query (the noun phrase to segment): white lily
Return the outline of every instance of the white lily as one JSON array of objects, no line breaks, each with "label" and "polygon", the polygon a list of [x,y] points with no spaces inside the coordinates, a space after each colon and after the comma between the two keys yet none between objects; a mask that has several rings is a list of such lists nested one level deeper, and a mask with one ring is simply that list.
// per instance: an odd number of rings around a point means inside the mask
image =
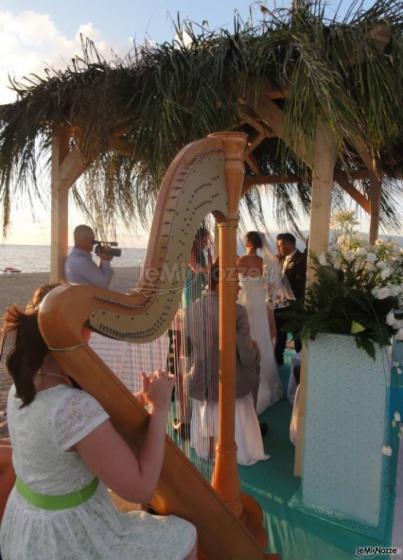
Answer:
[{"label": "white lily", "polygon": [[[375,288],[373,291],[372,289],[372,294],[377,298],[375,299],[381,300],[385,299],[391,295],[390,289],[387,287],[383,287],[379,288]],[[376,290],[377,290],[376,296],[373,292]]]},{"label": "white lily", "polygon": [[372,263],[376,261],[377,259],[376,253],[368,252],[366,256],[366,260],[368,263]]},{"label": "white lily", "polygon": [[391,291],[391,295],[394,297],[398,296],[401,292],[401,287],[397,285],[391,285],[389,287]]},{"label": "white lily", "polygon": [[319,260],[319,263],[323,266],[327,266],[328,264],[326,253],[321,253],[318,260]]},{"label": "white lily", "polygon": [[353,251],[349,250],[350,251],[346,251],[343,256],[348,262],[352,262],[354,260],[355,256]]},{"label": "white lily", "polygon": [[392,273],[392,269],[389,267],[387,266],[383,268],[381,272],[381,277],[384,281],[385,280],[390,277]]}]

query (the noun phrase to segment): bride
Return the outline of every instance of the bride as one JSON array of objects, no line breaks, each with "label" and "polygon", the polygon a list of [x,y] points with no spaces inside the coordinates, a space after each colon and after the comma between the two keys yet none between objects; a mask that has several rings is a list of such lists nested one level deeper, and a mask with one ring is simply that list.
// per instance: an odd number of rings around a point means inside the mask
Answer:
[{"label": "bride", "polygon": [[[237,301],[247,309],[252,339],[256,341],[259,347],[261,356],[260,371],[260,378],[256,409],[257,414],[261,414],[265,409],[279,400],[283,395],[283,387],[279,375],[273,347],[273,339],[275,335],[275,329],[272,310],[266,304],[267,292],[270,288],[271,296],[275,295],[275,299],[282,297],[278,287],[281,283],[281,270],[277,261],[270,251],[265,236],[258,232],[252,231],[247,233],[245,238],[246,254],[238,258],[237,265],[239,270],[241,290]],[[258,250],[263,250],[265,260],[257,254]]]}]

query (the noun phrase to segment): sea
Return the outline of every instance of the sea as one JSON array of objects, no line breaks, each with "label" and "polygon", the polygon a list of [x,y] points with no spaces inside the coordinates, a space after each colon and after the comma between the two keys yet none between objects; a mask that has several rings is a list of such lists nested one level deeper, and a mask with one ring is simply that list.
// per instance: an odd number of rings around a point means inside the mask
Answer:
[{"label": "sea", "polygon": [[[22,245],[0,244],[0,274],[8,267],[12,267],[19,270],[23,273],[42,272],[50,272],[50,246],[34,245]],[[145,260],[146,248],[122,248],[122,256],[113,258],[113,268],[126,267],[141,266]],[[95,261],[98,262],[98,258],[94,255]]]},{"label": "sea", "polygon": [[[23,273],[40,272],[50,272],[50,246],[34,245],[22,245],[0,244],[0,275],[6,267],[12,267],[18,269]],[[141,266],[144,262],[146,252],[146,248],[126,248],[122,247],[122,253],[121,257],[113,259],[113,267],[136,267]],[[380,238],[392,240],[403,248],[403,236],[395,236],[381,235]],[[238,254],[242,254],[245,251],[240,243],[238,249]],[[301,251],[305,248],[300,242],[297,246]],[[272,249],[275,253],[274,243]],[[96,262],[98,262],[96,256],[94,255]]]}]

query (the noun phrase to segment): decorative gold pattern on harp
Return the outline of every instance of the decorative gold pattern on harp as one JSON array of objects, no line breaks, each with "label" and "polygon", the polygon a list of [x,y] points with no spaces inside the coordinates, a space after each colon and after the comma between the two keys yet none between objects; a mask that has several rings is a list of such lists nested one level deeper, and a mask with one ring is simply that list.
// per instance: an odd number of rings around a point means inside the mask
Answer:
[{"label": "decorative gold pattern on harp", "polygon": [[203,557],[211,559],[256,560],[270,557],[264,552],[265,538],[259,507],[247,496],[241,496],[234,438],[235,373],[235,312],[236,288],[233,276],[224,274],[226,269],[234,269],[236,260],[236,230],[244,173],[243,157],[247,135],[235,133],[215,134],[186,146],[172,162],[163,181],[156,206],[143,274],[133,294],[127,295],[90,287],[64,285],[52,291],[41,304],[39,322],[42,333],[57,359],[82,388],[92,394],[108,412],[115,427],[135,451],[140,447],[149,416],[132,395],[88,346],[83,344],[82,329],[84,325],[109,337],[132,342],[152,341],[167,329],[178,307],[183,286],[183,270],[187,265],[195,232],[205,216],[212,211],[219,224],[220,284],[220,430],[212,488],[168,437],[162,474],[151,505],[161,514],[174,513],[191,521],[196,525]]}]

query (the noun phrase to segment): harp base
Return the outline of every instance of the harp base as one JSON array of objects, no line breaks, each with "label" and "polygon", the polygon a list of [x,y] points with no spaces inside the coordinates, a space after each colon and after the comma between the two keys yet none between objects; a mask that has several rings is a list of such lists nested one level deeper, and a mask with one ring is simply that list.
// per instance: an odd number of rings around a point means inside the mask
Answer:
[{"label": "harp base", "polygon": [[[266,532],[263,523],[263,515],[262,510],[258,503],[252,497],[247,494],[241,494],[241,499],[243,506],[242,520],[246,527],[252,534],[255,537],[256,541],[264,550],[267,546],[268,541]],[[281,557],[277,554],[271,554],[267,553],[265,557],[269,560],[281,560]]]},{"label": "harp base", "polygon": [[[266,549],[268,542],[267,533],[264,527],[262,510],[257,502],[250,496],[246,494],[241,494],[241,499],[243,506],[243,513],[241,519],[247,528],[253,535],[255,539],[262,549]],[[265,556],[267,560],[281,560],[281,558],[278,554],[267,553]]]},{"label": "harp base", "polygon": [[264,549],[266,548],[268,543],[267,534],[264,528],[262,511],[258,503],[250,496],[246,494],[241,494],[241,500],[243,507],[243,511],[241,516],[241,520],[247,528],[253,535],[258,544]]}]

